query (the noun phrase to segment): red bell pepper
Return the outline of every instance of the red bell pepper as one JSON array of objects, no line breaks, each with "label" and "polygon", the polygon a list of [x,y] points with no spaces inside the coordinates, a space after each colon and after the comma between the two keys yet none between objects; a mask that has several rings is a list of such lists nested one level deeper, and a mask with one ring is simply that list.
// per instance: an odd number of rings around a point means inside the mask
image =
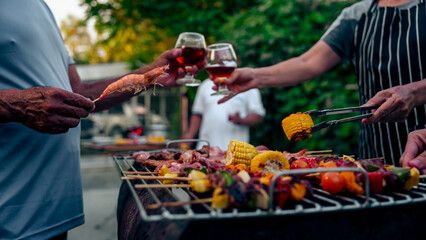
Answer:
[{"label": "red bell pepper", "polygon": [[291,192],[291,188],[290,181],[279,178],[278,180],[277,178],[277,183],[274,193],[275,191],[275,197],[277,204],[278,207],[283,208]]},{"label": "red bell pepper", "polygon": [[370,182],[369,181],[370,191],[373,193],[377,193],[382,191],[384,187],[383,174],[380,172],[367,172]]}]

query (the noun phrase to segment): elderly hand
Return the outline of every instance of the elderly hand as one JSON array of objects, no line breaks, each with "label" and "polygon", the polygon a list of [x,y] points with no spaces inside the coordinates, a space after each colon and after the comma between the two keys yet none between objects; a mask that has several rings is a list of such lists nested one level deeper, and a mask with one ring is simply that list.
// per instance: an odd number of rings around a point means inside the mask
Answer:
[{"label": "elderly hand", "polygon": [[414,167],[420,170],[422,174],[426,174],[426,128],[421,130],[413,131],[408,136],[408,138],[404,153],[403,154],[400,159],[401,166],[406,167]]},{"label": "elderly hand", "polygon": [[21,122],[26,126],[42,133],[50,133],[54,134],[67,132],[69,128],[75,127],[80,123],[80,118],[88,116],[89,112],[93,110],[95,107],[94,103],[89,99],[82,96],[62,89],[46,87],[34,87],[23,90],[19,90],[7,98],[9,112],[12,114],[11,121]]},{"label": "elderly hand", "polygon": [[365,104],[362,106],[380,106],[374,113],[371,117],[361,120],[364,124],[380,122],[397,122],[404,121],[408,116],[414,107],[418,105],[418,92],[416,86],[419,83],[413,83],[400,86],[390,88],[379,92]]}]

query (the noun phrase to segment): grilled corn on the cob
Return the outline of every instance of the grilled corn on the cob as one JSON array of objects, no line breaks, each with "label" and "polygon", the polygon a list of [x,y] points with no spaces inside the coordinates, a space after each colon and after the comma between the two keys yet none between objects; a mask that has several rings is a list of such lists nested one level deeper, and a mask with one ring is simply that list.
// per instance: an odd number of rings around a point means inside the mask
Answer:
[{"label": "grilled corn on the cob", "polygon": [[282,127],[287,137],[290,141],[304,140],[313,136],[311,134],[311,129],[314,125],[313,121],[310,115],[305,113],[301,113],[299,112],[295,114],[292,114],[282,120]]},{"label": "grilled corn on the cob", "polygon": [[250,166],[251,161],[258,153],[256,149],[253,145],[244,142],[233,140],[229,143],[226,158],[226,165],[232,164],[236,165],[239,164],[244,164],[248,166]]},{"label": "grilled corn on the cob", "polygon": [[287,159],[281,152],[273,151],[266,151],[259,154],[254,158],[252,159],[251,163],[251,167],[250,167],[252,172],[263,172],[265,173],[278,171],[282,169],[289,169],[290,167],[289,163]]}]

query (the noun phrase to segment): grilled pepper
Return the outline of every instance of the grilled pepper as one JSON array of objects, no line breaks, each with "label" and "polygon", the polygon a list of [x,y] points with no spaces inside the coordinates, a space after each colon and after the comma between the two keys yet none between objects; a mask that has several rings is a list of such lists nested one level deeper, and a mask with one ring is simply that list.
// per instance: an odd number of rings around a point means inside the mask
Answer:
[{"label": "grilled pepper", "polygon": [[276,204],[276,206],[281,207],[279,208],[284,208],[285,204],[287,200],[290,195],[291,191],[291,187],[290,182],[288,179],[283,178],[279,178],[276,182],[276,187],[274,191],[274,196]]},{"label": "grilled pepper", "polygon": [[370,189],[370,191],[373,193],[377,193],[382,191],[384,187],[384,183],[383,174],[380,172],[367,172],[369,178],[370,184],[369,183]]},{"label": "grilled pepper", "polygon": [[350,192],[357,194],[363,194],[364,192],[363,188],[356,182],[355,176],[354,172],[341,172],[340,174],[341,176],[344,180],[344,188],[348,190]]},{"label": "grilled pepper", "polygon": [[213,195],[212,208],[219,209],[224,209],[228,207],[229,205],[229,196],[228,192],[224,189],[220,187],[219,187],[214,190]]},{"label": "grilled pepper", "polygon": [[297,201],[299,201],[304,197],[306,193],[306,189],[305,185],[304,185],[300,183],[293,183],[291,189],[291,198]]},{"label": "grilled pepper", "polygon": [[411,168],[410,171],[410,177],[405,183],[403,189],[407,190],[411,190],[413,187],[418,185],[419,184],[420,174],[419,170],[415,168]]},{"label": "grilled pepper", "polygon": [[410,174],[410,169],[408,168],[397,167],[393,167],[389,169],[389,171],[395,174],[398,180],[399,185],[402,186],[403,186],[408,178],[409,178]]}]

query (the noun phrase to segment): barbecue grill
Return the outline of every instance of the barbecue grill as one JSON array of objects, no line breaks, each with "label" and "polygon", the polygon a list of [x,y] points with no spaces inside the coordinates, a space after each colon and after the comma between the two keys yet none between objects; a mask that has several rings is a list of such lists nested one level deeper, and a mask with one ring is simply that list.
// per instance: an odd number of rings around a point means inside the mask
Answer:
[{"label": "barbecue grill", "polygon": [[[162,184],[157,180],[124,180],[121,188],[118,208],[119,234],[123,238],[132,238],[136,236],[151,237],[158,239],[269,239],[281,238],[286,239],[303,239],[307,238],[324,239],[338,239],[342,238],[357,239],[407,239],[415,237],[422,232],[422,228],[426,222],[426,183],[421,183],[410,191],[403,191],[370,195],[369,190],[365,189],[366,195],[341,194],[333,195],[319,188],[313,187],[314,194],[286,207],[281,209],[270,204],[270,209],[241,210],[237,209],[227,210],[219,210],[213,209],[206,203],[186,205],[177,207],[161,207],[152,211],[146,208],[147,204],[201,199],[208,196],[196,195],[187,188],[171,189],[136,189],[134,184]],[[147,167],[135,165],[135,160],[128,156],[115,156],[114,159],[123,176],[125,171],[151,171]],[[311,169],[291,171],[295,174],[315,171]],[[323,171],[345,171],[339,168]],[[289,171],[284,171],[276,176],[287,174]],[[346,171],[363,171],[351,168]],[[128,214],[132,214],[133,218],[129,221]]]}]

